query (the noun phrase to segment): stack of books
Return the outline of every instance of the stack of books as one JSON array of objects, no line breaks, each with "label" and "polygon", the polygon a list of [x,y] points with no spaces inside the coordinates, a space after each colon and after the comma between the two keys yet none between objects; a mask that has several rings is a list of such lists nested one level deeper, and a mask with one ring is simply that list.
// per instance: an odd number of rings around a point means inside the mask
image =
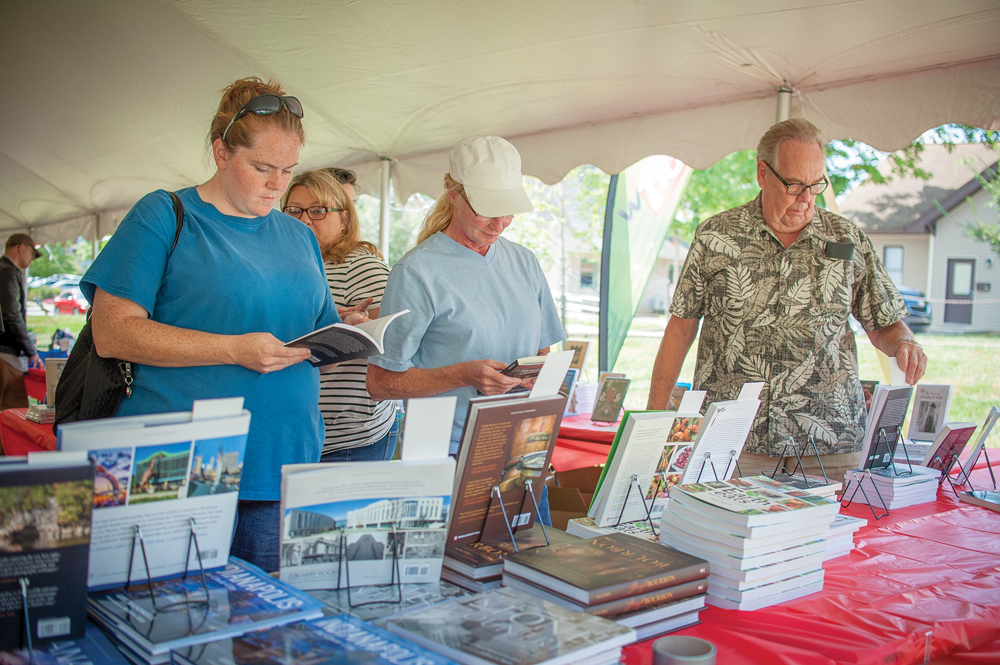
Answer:
[{"label": "stack of books", "polygon": [[[489,542],[475,542],[449,548],[445,551],[441,573],[441,579],[472,592],[481,592],[501,586],[504,558],[515,551],[509,540],[497,540]],[[548,526],[543,534],[541,526],[536,524],[530,528],[517,531],[515,537],[518,549],[522,551],[546,546],[546,534],[549,542],[554,545],[580,539],[554,528]]]},{"label": "stack of books", "polygon": [[471,595],[469,591],[444,581],[439,581],[434,583],[418,584],[409,584],[375,585],[347,588],[309,591],[310,595],[324,604],[323,613],[328,616],[348,614],[363,621],[374,622],[383,618],[419,608],[437,604],[452,599]]},{"label": "stack of books", "polygon": [[842,514],[838,514],[830,526],[826,536],[826,552],[823,557],[824,562],[847,554],[854,549],[854,534],[861,528],[867,524],[867,520]]},{"label": "stack of books", "polygon": [[133,585],[127,590],[121,588],[88,594],[87,607],[89,616],[133,663],[160,665],[170,662],[170,651],[239,636],[249,632],[322,616],[323,604],[305,593],[274,578],[255,566],[232,557],[226,567],[205,573],[204,580],[199,570],[184,577]]},{"label": "stack of books", "polygon": [[703,559],[620,533],[603,536],[509,555],[504,561],[503,586],[520,590],[567,608],[606,618],[636,630],[639,640],[698,623],[699,612],[704,607],[709,563]]},{"label": "stack of books", "polygon": [[43,424],[50,424],[55,422],[55,408],[45,405],[36,404],[28,407],[26,415],[26,419],[33,422]]},{"label": "stack of books", "polygon": [[752,610],[820,591],[823,583],[822,561],[826,551],[825,537],[840,506],[837,502],[772,480],[764,476],[676,486],[661,520],[661,543],[707,559],[711,565],[707,603],[728,609]]},{"label": "stack of books", "polygon": [[896,463],[888,467],[871,469],[869,474],[859,469],[846,472],[845,481],[848,485],[843,497],[845,501],[867,503],[877,508],[884,507],[888,510],[926,503],[936,499],[941,470],[921,466]]},{"label": "stack of books", "polygon": [[572,611],[561,606],[513,589],[500,588],[413,611],[389,619],[385,624],[388,631],[425,648],[464,664],[527,665],[611,665],[619,662],[622,648],[636,641],[636,631],[612,621],[585,613]]},{"label": "stack of books", "polygon": [[621,533],[640,538],[652,542],[658,542],[658,535],[651,526],[650,521],[642,520],[631,522],[624,522],[613,526],[601,527],[597,526],[594,518],[590,517],[571,518],[567,523],[566,533],[582,538],[589,538],[616,533]]}]

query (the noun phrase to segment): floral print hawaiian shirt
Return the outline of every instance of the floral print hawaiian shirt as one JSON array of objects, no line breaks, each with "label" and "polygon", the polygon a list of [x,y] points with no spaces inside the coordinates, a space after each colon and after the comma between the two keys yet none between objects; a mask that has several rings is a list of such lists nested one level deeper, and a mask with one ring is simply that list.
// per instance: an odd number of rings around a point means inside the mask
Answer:
[{"label": "floral print hawaiian shirt", "polygon": [[[744,449],[748,453],[781,456],[790,436],[803,453],[812,434],[820,454],[840,454],[860,451],[866,423],[865,403],[859,380],[855,339],[847,319],[852,313],[866,331],[881,329],[903,318],[909,313],[867,236],[851,221],[816,206],[813,219],[789,248],[783,247],[765,223],[759,195],[755,200],[706,220],[697,229],[670,308],[671,315],[692,319],[703,318],[693,388],[707,390],[706,403],[736,398],[744,382],[763,382],[761,405]],[[827,257],[827,243],[849,243],[855,248],[851,260]]]}]

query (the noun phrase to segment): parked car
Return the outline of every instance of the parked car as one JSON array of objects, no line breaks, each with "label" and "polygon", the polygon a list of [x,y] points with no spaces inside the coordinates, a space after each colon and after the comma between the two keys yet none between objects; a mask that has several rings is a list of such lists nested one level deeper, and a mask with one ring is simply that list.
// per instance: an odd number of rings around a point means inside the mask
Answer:
[{"label": "parked car", "polygon": [[75,288],[62,291],[52,302],[58,314],[84,314],[89,308],[89,304],[80,290]]},{"label": "parked car", "polygon": [[927,329],[931,323],[932,319],[932,308],[930,302],[927,301],[925,294],[909,287],[903,286],[899,286],[898,290],[904,301],[909,311],[909,315],[902,320],[915,332],[921,332]]}]

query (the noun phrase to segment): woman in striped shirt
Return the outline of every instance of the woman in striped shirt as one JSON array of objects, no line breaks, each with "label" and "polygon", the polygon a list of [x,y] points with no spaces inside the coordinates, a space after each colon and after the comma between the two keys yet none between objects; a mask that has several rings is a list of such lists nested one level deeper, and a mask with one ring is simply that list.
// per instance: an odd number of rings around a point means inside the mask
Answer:
[{"label": "woman in striped shirt", "polygon": [[[360,239],[360,226],[354,205],[338,182],[326,171],[309,171],[293,177],[283,203],[283,211],[303,222],[313,230],[324,258],[326,275],[337,308],[356,308],[370,300],[367,309],[369,318],[377,318],[389,269],[375,246]],[[394,400],[373,401],[366,389],[367,359],[361,359],[321,368],[319,406],[327,430],[320,461],[361,461],[390,459],[395,451],[398,429]]]}]

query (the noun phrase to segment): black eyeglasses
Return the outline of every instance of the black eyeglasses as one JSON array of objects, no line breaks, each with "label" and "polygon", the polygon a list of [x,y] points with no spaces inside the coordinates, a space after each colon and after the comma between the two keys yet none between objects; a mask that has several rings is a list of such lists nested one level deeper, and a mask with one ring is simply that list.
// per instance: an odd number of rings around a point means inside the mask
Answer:
[{"label": "black eyeglasses", "polygon": [[786,188],[786,192],[792,196],[798,196],[808,190],[811,196],[816,196],[825,191],[829,183],[825,175],[822,182],[815,183],[808,185],[801,183],[789,183],[782,178],[768,162],[763,162]]},{"label": "black eyeglasses", "polygon": [[282,209],[284,213],[297,218],[301,220],[302,213],[306,212],[309,218],[314,221],[319,221],[324,219],[329,212],[343,212],[343,209],[330,207],[316,206],[305,209],[297,206],[287,206]]},{"label": "black eyeglasses", "polygon": [[298,99],[292,96],[281,96],[270,94],[264,94],[249,100],[233,118],[227,126],[221,139],[224,143],[228,132],[234,122],[248,113],[254,113],[258,115],[268,115],[278,113],[283,103],[291,114],[301,119],[304,114],[301,104]]}]

